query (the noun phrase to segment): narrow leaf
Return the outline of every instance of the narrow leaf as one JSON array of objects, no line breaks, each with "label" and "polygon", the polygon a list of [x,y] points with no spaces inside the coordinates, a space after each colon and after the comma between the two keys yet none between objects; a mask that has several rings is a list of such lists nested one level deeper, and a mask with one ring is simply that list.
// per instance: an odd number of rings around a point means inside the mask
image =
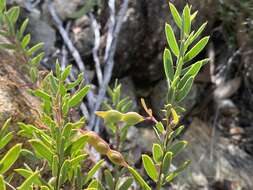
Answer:
[{"label": "narrow leaf", "polygon": [[45,92],[41,90],[35,90],[33,94],[38,97],[46,101],[51,101],[51,99],[50,95]]},{"label": "narrow leaf", "polygon": [[190,32],[191,28],[191,20],[190,9],[188,5],[186,5],[183,11],[184,27],[183,25],[184,31],[184,32],[187,36]]},{"label": "narrow leaf", "polygon": [[27,54],[30,56],[37,51],[42,48],[43,48],[44,44],[45,43],[39,43],[35,45],[27,51]]},{"label": "narrow leaf", "polygon": [[106,184],[108,185],[109,189],[114,189],[114,180],[112,175],[110,171],[109,170],[105,170],[105,172],[104,172]]},{"label": "narrow leaf", "polygon": [[173,62],[172,57],[170,51],[166,48],[164,51],[163,59],[164,69],[166,76],[167,80],[172,81],[174,77],[174,73]]},{"label": "narrow leaf", "polygon": [[104,160],[101,160],[93,166],[89,171],[86,177],[85,176],[84,184],[87,184],[89,181],[94,175],[101,167],[104,162]]},{"label": "narrow leaf", "polygon": [[153,154],[153,158],[156,163],[160,163],[162,159],[163,153],[162,147],[158,144],[154,143],[156,144],[153,144],[152,152]]},{"label": "narrow leaf", "polygon": [[178,142],[171,146],[168,151],[173,153],[173,157],[177,155],[179,153],[187,146],[188,142],[186,141],[178,141]]},{"label": "narrow leaf", "polygon": [[1,174],[0,177],[0,189],[2,190],[6,190],[6,188],[3,176]]},{"label": "narrow leaf", "polygon": [[69,102],[69,106],[72,107],[73,107],[77,105],[81,102],[88,92],[90,88],[90,85],[88,85],[86,86],[79,91],[74,94],[71,98]]},{"label": "narrow leaf", "polygon": [[203,64],[203,61],[199,61],[197,62],[191,66],[191,67],[183,77],[180,81],[178,88],[181,89],[185,84],[190,77],[191,77],[195,78],[198,73],[200,70]]},{"label": "narrow leaf", "polygon": [[182,89],[180,89],[177,96],[176,97],[177,102],[180,102],[187,96],[191,89],[194,79],[193,77],[190,77],[185,84]]},{"label": "narrow leaf", "polygon": [[40,172],[36,172],[34,173],[21,184],[22,185],[17,188],[19,190],[27,190],[31,188],[32,184],[34,184],[34,183],[38,177],[39,173]]},{"label": "narrow leaf", "polygon": [[170,10],[174,20],[178,27],[181,28],[182,24],[182,20],[179,13],[178,12],[175,6],[171,3],[169,3]]},{"label": "narrow leaf", "polygon": [[132,177],[128,177],[130,178],[127,178],[124,182],[119,188],[119,190],[128,190],[131,186],[133,182],[133,178]]},{"label": "narrow leaf", "polygon": [[32,35],[29,34],[25,35],[26,36],[22,39],[21,44],[22,48],[25,49],[30,42],[31,38],[31,36]]},{"label": "narrow leaf", "polygon": [[188,52],[184,58],[184,62],[187,62],[191,60],[195,57],[204,49],[207,44],[209,40],[209,37],[205,37],[203,38]]},{"label": "narrow leaf", "polygon": [[43,143],[39,140],[35,139],[33,139],[28,142],[30,142],[32,146],[35,150],[37,154],[45,159],[50,163],[52,163],[53,155],[52,151]]},{"label": "narrow leaf", "polygon": [[171,152],[167,152],[164,157],[163,162],[163,166],[162,170],[163,174],[165,174],[166,175],[169,171],[171,165],[173,153]]},{"label": "narrow leaf", "polygon": [[23,36],[28,24],[29,20],[27,17],[24,22],[22,24],[19,31],[18,32],[19,39],[21,39]]},{"label": "narrow leaf", "polygon": [[150,188],[149,186],[145,181],[140,175],[137,171],[133,170],[135,169],[131,167],[128,167],[128,169],[135,179],[144,190],[151,190],[151,186]]},{"label": "narrow leaf", "polygon": [[143,156],[142,154],[142,159],[144,166],[145,169],[147,173],[152,180],[156,182],[158,178],[158,173],[154,164],[152,160],[149,156],[144,154]]},{"label": "narrow leaf", "polygon": [[200,36],[203,31],[205,28],[207,24],[207,22],[205,22],[205,23],[201,25],[201,26],[197,31],[192,37],[190,41],[190,43],[191,43]]},{"label": "narrow leaf", "polygon": [[169,46],[176,57],[180,56],[179,55],[179,49],[174,33],[172,27],[168,24],[166,22],[165,28],[167,41],[169,45]]},{"label": "narrow leaf", "polygon": [[0,164],[2,167],[0,169],[0,174],[2,174],[6,172],[15,162],[18,158],[21,151],[22,144],[21,146],[21,144],[17,144],[9,150],[2,159],[1,158]]}]

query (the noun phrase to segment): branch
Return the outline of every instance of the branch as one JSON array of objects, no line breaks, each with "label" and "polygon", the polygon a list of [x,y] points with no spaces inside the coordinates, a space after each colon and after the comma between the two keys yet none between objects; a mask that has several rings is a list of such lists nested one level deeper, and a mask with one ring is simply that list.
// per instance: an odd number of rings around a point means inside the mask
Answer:
[{"label": "branch", "polygon": [[[97,111],[100,107],[106,93],[106,90],[111,78],[114,65],[114,57],[116,49],[117,42],[120,30],[124,21],[124,17],[125,17],[128,6],[129,0],[124,0],[124,1],[121,6],[120,10],[117,16],[116,23],[115,20],[115,0],[109,0],[109,6],[111,10],[110,19],[108,30],[108,33],[106,50],[104,59],[105,63],[104,73],[103,84],[99,90],[95,105],[90,117],[89,124],[89,128],[94,128],[94,124],[98,124],[99,122],[99,117],[96,121],[95,111]],[[94,131],[98,132],[98,128]]]},{"label": "branch", "polygon": [[94,43],[94,47],[92,53],[93,51],[93,56],[95,63],[95,67],[98,80],[99,86],[101,87],[102,85],[103,77],[101,68],[100,63],[99,57],[98,56],[98,52],[100,44],[100,30],[99,32],[100,27],[95,18],[94,19],[94,15],[91,13],[90,12],[89,16],[92,22],[92,30],[93,28],[95,38]]}]

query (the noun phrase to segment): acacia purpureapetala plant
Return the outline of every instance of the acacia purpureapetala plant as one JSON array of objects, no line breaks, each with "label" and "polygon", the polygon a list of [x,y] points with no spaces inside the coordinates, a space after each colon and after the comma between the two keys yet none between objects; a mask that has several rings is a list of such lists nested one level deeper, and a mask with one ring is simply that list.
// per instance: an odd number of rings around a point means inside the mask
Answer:
[{"label": "acacia purpureapetala plant", "polygon": [[[138,182],[142,189],[151,190],[151,185],[141,177],[137,170],[129,165],[126,157],[121,154],[129,127],[148,119],[154,123],[154,131],[158,141],[152,146],[152,157],[146,154],[142,154],[142,162],[146,172],[158,190],[167,185],[189,165],[190,161],[186,161],[175,170],[171,169],[173,159],[186,147],[187,142],[183,140],[175,140],[185,127],[179,125],[180,116],[184,110],[179,104],[188,94],[195,78],[203,65],[207,63],[208,59],[201,60],[192,64],[188,64],[204,49],[210,37],[204,37],[195,43],[205,27],[205,22],[196,32],[192,30],[191,24],[197,16],[197,12],[191,13],[191,7],[186,5],[181,16],[171,2],[169,6],[174,20],[180,31],[180,37],[177,41],[170,23],[165,25],[165,30],[169,48],[164,50],[163,63],[168,86],[167,100],[164,110],[165,116],[163,122],[158,121],[153,115],[151,109],[146,106],[145,101],[141,100],[143,107],[147,114],[145,117],[135,112],[130,112],[131,102],[128,98],[120,98],[120,85],[115,85],[114,89],[109,88],[108,92],[112,100],[112,105],[107,104],[107,110],[96,112],[98,116],[104,119],[106,127],[110,129],[114,135],[116,144],[113,149],[96,133],[82,129],[85,124],[85,118],[81,118],[79,121],[73,122],[70,117],[69,112],[82,101],[91,86],[83,86],[83,74],[79,75],[76,81],[69,83],[65,82],[71,71],[71,65],[62,70],[57,62],[55,68],[55,73],[49,72],[43,79],[39,78],[38,66],[45,53],[37,53],[43,46],[42,42],[29,49],[30,35],[24,33],[29,20],[24,21],[19,29],[15,29],[20,10],[17,6],[7,10],[5,0],[0,0],[0,34],[8,39],[11,43],[0,43],[0,48],[8,49],[20,53],[26,61],[31,80],[34,83],[39,80],[28,92],[41,99],[41,108],[38,121],[33,125],[19,122],[20,130],[18,134],[27,138],[32,147],[33,151],[21,149],[21,144],[17,144],[7,152],[0,162],[0,187],[4,190],[8,187],[12,189],[25,190],[35,189],[48,190],[59,190],[65,188],[79,190],[83,189],[92,190],[96,189],[123,190],[129,189],[133,182],[133,178]],[[26,164],[21,168],[14,170],[25,179],[18,187],[10,186],[11,179],[5,180],[4,174],[17,159],[22,150],[27,155],[41,161],[36,168],[32,168]],[[105,160],[99,160],[89,171],[83,171],[85,163],[89,155],[84,146],[90,144],[96,151],[105,156],[114,164],[114,172],[108,169],[104,171],[105,185],[98,179],[93,179],[94,174],[103,166]],[[7,144],[11,139],[13,133],[5,131],[7,127],[3,127],[0,132],[0,148]],[[74,94],[69,93],[72,89],[77,89]],[[127,173],[131,173],[133,177],[126,177]],[[47,177],[43,177],[46,171]]]},{"label": "acacia purpureapetala plant", "polygon": [[[124,122],[128,127],[144,120],[152,120],[155,124],[154,129],[157,139],[157,143],[153,144],[152,151],[152,157],[146,154],[142,154],[142,161],[146,172],[156,185],[155,189],[160,190],[164,186],[169,183],[185,169],[190,164],[190,160],[187,160],[174,170],[171,170],[171,166],[174,158],[186,147],[188,141],[181,140],[173,141],[183,132],[184,126],[179,126],[180,115],[184,112],[184,108],[180,107],[180,102],[182,102],[190,91],[195,78],[202,66],[208,62],[208,59],[204,59],[191,64],[189,64],[204,48],[208,44],[209,37],[207,36],[195,42],[201,34],[205,28],[207,23],[204,23],[196,32],[192,30],[192,24],[196,17],[198,12],[191,13],[191,6],[187,5],[184,8],[181,16],[175,6],[171,3],[169,3],[170,10],[172,14],[173,19],[180,31],[180,39],[177,40],[172,27],[169,23],[165,25],[165,32],[169,48],[165,48],[163,58],[163,64],[168,86],[167,100],[163,110],[165,115],[164,122],[160,122],[153,116],[151,108],[147,108],[144,100],[141,101],[144,108],[148,116],[145,118],[136,113],[132,112],[132,116],[129,120],[134,119],[133,123],[128,124],[126,120],[128,113],[122,113],[117,110],[111,110],[103,112],[99,112],[98,115],[104,118],[108,127],[117,126],[117,122]],[[128,169],[143,189],[148,190],[152,188],[147,183],[135,169],[129,166]]]}]

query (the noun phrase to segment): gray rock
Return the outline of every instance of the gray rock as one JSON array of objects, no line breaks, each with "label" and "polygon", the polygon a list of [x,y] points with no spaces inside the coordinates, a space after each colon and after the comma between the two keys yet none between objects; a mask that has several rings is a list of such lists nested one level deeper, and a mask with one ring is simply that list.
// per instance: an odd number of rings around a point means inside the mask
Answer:
[{"label": "gray rock", "polygon": [[29,19],[29,24],[27,30],[30,34],[31,33],[32,38],[31,39],[31,44],[35,44],[41,42],[45,43],[44,44],[44,50],[46,54],[49,54],[55,47],[56,37],[56,33],[54,29],[45,21],[42,20],[40,16],[40,13],[36,12],[33,12],[28,15]]}]

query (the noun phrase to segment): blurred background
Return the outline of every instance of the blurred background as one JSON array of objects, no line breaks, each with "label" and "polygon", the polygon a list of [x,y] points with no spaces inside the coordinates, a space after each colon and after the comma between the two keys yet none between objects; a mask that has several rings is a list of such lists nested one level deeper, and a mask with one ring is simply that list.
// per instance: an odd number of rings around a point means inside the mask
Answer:
[{"label": "blurred background", "polygon": [[[140,98],[144,98],[157,117],[163,118],[160,111],[164,103],[167,89],[162,61],[163,50],[167,46],[164,31],[165,22],[170,23],[178,31],[172,20],[168,5],[168,1],[164,0],[48,0],[6,0],[9,6],[18,5],[22,7],[22,18],[28,17],[30,21],[28,30],[32,35],[32,43],[44,42],[46,55],[41,65],[42,69],[53,69],[54,61],[59,58],[62,68],[71,63],[74,68],[70,81],[75,79],[80,72],[84,72],[86,81],[92,84],[92,93],[81,106],[79,114],[84,115],[89,119],[88,128],[104,134],[102,128],[97,126],[102,123],[92,114],[94,110],[101,109],[102,101],[107,100],[106,86],[114,84],[116,78],[122,85],[123,95],[131,98],[133,102],[133,109],[143,114],[143,111],[140,106]],[[212,36],[208,46],[197,59],[210,57],[210,64],[207,64],[198,76],[190,95],[184,103],[184,107],[188,110],[182,119],[186,127],[183,138],[188,139],[190,145],[186,151],[177,158],[178,162],[186,157],[192,160],[191,166],[184,177],[180,176],[172,187],[178,189],[253,190],[253,72],[253,0],[170,0],[181,11],[187,2],[193,6],[192,10],[198,10],[198,17],[193,25],[197,28],[204,22],[208,21],[207,28],[203,34]],[[129,139],[135,150],[132,154],[135,159],[139,157],[141,152],[150,152],[151,141],[155,138],[151,127],[143,125],[137,128],[132,127]]]}]

